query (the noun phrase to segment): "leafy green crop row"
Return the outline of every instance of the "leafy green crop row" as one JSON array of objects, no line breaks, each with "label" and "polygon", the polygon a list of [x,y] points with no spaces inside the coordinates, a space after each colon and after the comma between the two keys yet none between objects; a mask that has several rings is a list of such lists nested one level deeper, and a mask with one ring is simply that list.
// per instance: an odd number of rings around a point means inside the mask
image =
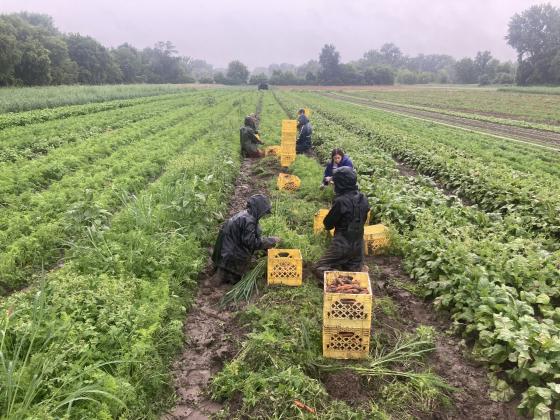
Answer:
[{"label": "leafy green crop row", "polygon": [[[324,114],[349,130],[371,140],[400,160],[413,167],[422,173],[433,177],[450,189],[456,190],[459,195],[477,204],[485,211],[516,215],[520,218],[520,225],[529,226],[536,232],[542,232],[554,239],[560,238],[560,182],[558,178],[540,174],[520,173],[499,162],[493,162],[476,157],[476,151],[466,153],[432,138],[420,137],[415,134],[397,129],[385,122],[383,118],[371,120],[372,113],[357,106],[342,104],[337,104],[321,99],[312,101],[313,105]],[[557,243],[551,240],[550,249],[558,249]]]},{"label": "leafy green crop row", "polygon": [[[469,88],[465,89],[452,87],[444,88],[407,87],[393,90],[381,90],[366,92],[350,92],[353,94],[368,98],[426,107],[456,111],[463,113],[481,114],[489,117],[496,117],[514,120],[558,125],[560,121],[560,98],[544,94],[554,89],[545,88],[542,92],[531,92],[531,88],[501,88],[497,91],[493,89],[481,88]],[[542,95],[533,95],[528,93],[542,93]]]},{"label": "leafy green crop row", "polygon": [[[557,410],[560,399],[558,379],[560,375],[560,309],[556,307],[560,297],[560,252],[546,252],[544,241],[532,235],[515,215],[487,214],[473,207],[465,207],[453,196],[449,197],[440,192],[429,178],[401,177],[390,155],[381,149],[377,139],[358,135],[341,126],[333,106],[328,113],[323,113],[321,108],[313,108],[314,141],[319,154],[325,160],[333,146],[341,147],[350,154],[356,165],[360,178],[361,189],[368,194],[375,219],[385,221],[403,236],[401,243],[406,268],[430,296],[434,297],[436,307],[450,311],[456,329],[474,342],[473,353],[479,360],[486,361],[496,376],[499,391],[494,396],[507,399],[515,393],[503,380],[517,384],[525,389],[520,408],[536,417],[547,418],[551,410]],[[289,104],[295,104],[290,94],[282,94],[282,99]]]},{"label": "leafy green crop row", "polygon": [[[70,247],[71,258],[62,269],[47,274],[44,286],[13,294],[2,302],[0,350],[9,370],[0,365],[0,374],[8,386],[0,394],[0,411],[10,418],[155,418],[163,405],[169,404],[171,391],[169,373],[170,359],[182,344],[182,325],[186,309],[193,301],[196,278],[206,259],[206,250],[220,221],[239,166],[238,126],[240,117],[254,109],[255,93],[235,99],[234,107],[242,113],[232,112],[232,103],[217,105],[215,109],[189,122],[182,128],[190,133],[202,130],[189,128],[189,124],[207,128],[206,134],[193,137],[178,157],[167,164],[163,175],[137,196],[128,196],[122,209],[109,221],[100,224],[94,219],[82,225],[90,233]],[[162,144],[171,141],[172,137],[161,137]]]},{"label": "leafy green crop row", "polygon": [[195,110],[199,112],[204,107],[209,105],[183,97],[181,101],[169,103],[157,103],[161,110],[156,113],[145,111],[145,117],[136,122],[128,121],[129,124],[118,130],[110,130],[99,135],[87,138],[80,142],[67,144],[52,151],[48,154],[32,161],[21,161],[13,163],[0,163],[0,204],[5,206],[20,202],[27,206],[26,198],[21,199],[20,195],[25,193],[32,194],[47,188],[52,183],[79,169],[85,170],[89,167],[96,164],[97,160],[108,156],[120,148],[172,126],[191,115]]},{"label": "leafy green crop row", "polygon": [[72,105],[49,109],[43,109],[14,113],[0,114],[0,130],[15,126],[20,126],[76,116],[89,114],[129,107],[144,103],[151,103],[159,101],[163,98],[175,95],[178,93],[174,94],[151,97],[144,97],[135,99],[119,100],[79,105]]},{"label": "leafy green crop row", "polygon": [[119,99],[127,99],[174,93],[187,90],[184,86],[159,84],[155,85],[143,84],[135,85],[115,85],[93,86],[80,85],[6,88],[0,89],[0,113],[29,111],[33,109],[48,108],[97,102],[102,102]]},{"label": "leafy green crop row", "polygon": [[[2,210],[0,245],[0,282],[3,292],[27,284],[29,276],[44,266],[49,267],[62,257],[67,242],[83,234],[84,226],[94,223],[101,223],[110,217],[110,213],[122,204],[123,197],[141,190],[160,174],[166,162],[202,133],[208,131],[207,120],[202,118],[207,111],[201,109],[196,118],[187,118],[192,112],[188,109],[173,112],[165,119],[162,127],[148,127],[150,134],[137,136],[133,131],[131,135],[134,141],[120,148],[105,159],[99,159],[54,183],[46,190],[39,194],[28,193],[18,196],[13,207]],[[220,103],[210,111],[219,115],[228,113],[232,103],[228,100]],[[99,206],[109,212],[101,212]]]},{"label": "leafy green crop row", "polygon": [[[508,126],[554,132],[560,133],[560,127],[553,125],[529,122],[520,120],[494,117],[494,116],[476,114],[476,111],[470,112],[460,112],[451,110],[444,108],[436,108],[429,106],[412,105],[407,103],[399,103],[393,102],[381,101],[379,102],[394,105],[398,105],[404,108],[408,108],[423,111],[433,112],[438,114],[451,116],[469,119],[477,121],[481,121],[495,123]],[[369,99],[353,92],[347,95],[364,99]]]},{"label": "leafy green crop row", "polygon": [[159,101],[152,103],[142,103],[130,107],[114,110],[110,110],[63,119],[48,121],[43,123],[29,125],[24,127],[16,126],[0,131],[0,162],[8,162],[12,163],[16,161],[33,159],[44,155],[57,148],[70,144],[75,144],[81,141],[110,132],[113,132],[136,122],[160,115],[170,109],[201,99],[203,95],[194,92],[189,95],[175,95],[163,98]]}]

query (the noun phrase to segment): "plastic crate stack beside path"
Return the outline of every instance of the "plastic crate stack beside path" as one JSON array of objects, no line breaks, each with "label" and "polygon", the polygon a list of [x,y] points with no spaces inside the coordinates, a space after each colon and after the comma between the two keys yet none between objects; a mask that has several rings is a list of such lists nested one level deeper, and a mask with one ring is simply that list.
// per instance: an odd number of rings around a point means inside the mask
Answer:
[{"label": "plastic crate stack beside path", "polygon": [[280,159],[281,166],[286,167],[291,165],[295,161],[296,155],[297,126],[297,120],[282,120],[281,134],[281,138]]},{"label": "plastic crate stack beside path", "polygon": [[301,182],[300,178],[294,175],[279,173],[277,181],[277,186],[279,190],[288,191],[293,191],[297,190],[300,186]]},{"label": "plastic crate stack beside path", "polygon": [[302,256],[299,249],[268,249],[267,268],[267,284],[272,285],[302,286]]},{"label": "plastic crate stack beside path", "polygon": [[[323,327],[323,356],[327,358],[344,359],[363,359],[368,357],[371,328],[373,299],[369,273],[353,272],[329,271],[324,273]],[[363,294],[329,292],[328,287],[334,283],[341,276],[350,279],[368,292]]]}]

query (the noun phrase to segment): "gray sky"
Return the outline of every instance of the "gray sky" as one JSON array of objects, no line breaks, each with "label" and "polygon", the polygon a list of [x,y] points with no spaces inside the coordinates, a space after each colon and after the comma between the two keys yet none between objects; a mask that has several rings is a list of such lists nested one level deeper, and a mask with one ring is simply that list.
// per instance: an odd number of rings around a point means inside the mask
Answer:
[{"label": "gray sky", "polygon": [[[421,53],[445,53],[456,57],[473,56],[480,50],[488,49],[499,59],[515,59],[515,53],[506,43],[507,24],[512,15],[529,7],[547,1],[521,0],[272,0],[249,1],[245,0],[89,0],[0,0],[0,13],[23,11],[41,12],[53,16],[56,27],[65,32],[76,32],[93,37],[106,46],[117,46],[126,41],[139,48],[151,46],[157,41],[172,41],[182,55],[204,59],[218,67],[225,67],[230,60],[239,59],[251,68],[285,62],[299,65],[312,58],[317,59],[321,48],[326,43],[334,43],[344,62],[360,58],[365,51],[379,47],[385,42],[395,42],[405,54],[414,55]],[[560,7],[560,0],[547,0],[554,5]]]}]

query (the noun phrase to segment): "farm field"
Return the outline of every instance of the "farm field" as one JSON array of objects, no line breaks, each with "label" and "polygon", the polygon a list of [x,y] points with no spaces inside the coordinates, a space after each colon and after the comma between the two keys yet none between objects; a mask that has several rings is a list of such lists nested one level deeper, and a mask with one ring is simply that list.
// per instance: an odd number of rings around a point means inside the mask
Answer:
[{"label": "farm field", "polygon": [[[216,418],[553,418],[560,402],[560,309],[560,154],[552,150],[400,116],[308,90],[186,89],[137,87],[127,97],[118,87],[80,92],[64,89],[32,102],[33,92],[2,97],[0,119],[0,365],[0,411],[7,418],[180,418],[191,414]],[[324,165],[334,147],[341,147],[353,159],[361,188],[372,206],[372,224],[383,223],[391,230],[391,246],[383,254],[366,257],[375,300],[368,360],[338,361],[322,357],[322,291],[309,269],[329,245],[328,234],[313,234],[313,214],[331,205],[332,189],[319,189]],[[253,283],[240,287],[208,285],[208,256],[223,220],[243,209],[247,198],[258,191],[270,195],[274,213],[260,223],[264,234],[282,237],[281,248],[301,250],[303,261],[303,287],[266,286],[266,258],[260,255],[254,260]],[[345,95],[521,122],[537,130],[560,124],[558,96],[473,89],[407,89],[341,92]],[[313,152],[283,169],[274,155],[259,160],[239,157],[239,128],[245,115],[256,111],[260,121],[259,131],[266,145],[279,144],[281,120],[295,118],[295,111],[304,106],[312,110]],[[284,170],[302,179],[298,191],[277,191],[277,175]]]},{"label": "farm field", "polygon": [[365,98],[407,105],[412,105],[443,110],[505,119],[554,125],[560,125],[560,99],[554,89],[539,89],[533,94],[525,93],[528,89],[514,89],[502,88],[498,89],[486,88],[472,88],[468,89],[437,87],[439,88],[421,87],[401,87],[397,89],[386,89],[357,91],[349,89],[344,91],[353,95]]}]

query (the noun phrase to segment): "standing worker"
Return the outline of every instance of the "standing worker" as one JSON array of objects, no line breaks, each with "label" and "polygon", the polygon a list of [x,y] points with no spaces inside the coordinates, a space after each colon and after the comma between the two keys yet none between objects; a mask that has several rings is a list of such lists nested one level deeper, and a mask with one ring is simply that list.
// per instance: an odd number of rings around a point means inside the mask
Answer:
[{"label": "standing worker", "polygon": [[259,149],[258,146],[260,144],[264,144],[259,138],[255,131],[256,127],[256,121],[250,116],[246,116],[244,122],[244,126],[240,130],[240,135],[241,153],[243,157],[256,158],[264,156],[264,152]]},{"label": "standing worker", "polygon": [[312,130],[312,126],[307,117],[303,108],[298,111],[297,125],[298,133],[298,137],[296,143],[296,153],[300,154],[306,152],[311,149],[312,144],[311,141]]},{"label": "standing worker", "polygon": [[334,148],[331,153],[331,161],[326,165],[324,173],[323,181],[321,187],[325,187],[331,183],[333,175],[334,170],[341,167],[348,167],[353,168],[353,164],[349,156],[345,155],[344,151],[340,148]]},{"label": "standing worker", "polygon": [[237,283],[248,269],[253,253],[258,250],[265,250],[271,248],[281,240],[276,237],[261,237],[261,230],[259,226],[259,220],[266,215],[270,214],[272,207],[269,199],[264,194],[257,194],[250,197],[247,202],[247,208],[231,217],[222,227],[215,244],[212,259],[216,272],[211,282],[215,285],[226,283]]},{"label": "standing worker", "polygon": [[324,220],[324,226],[326,230],[335,229],[334,237],[329,247],[324,254],[313,267],[313,271],[322,286],[324,272],[333,270],[358,272],[365,268],[364,263],[364,227],[370,207],[366,196],[358,191],[356,172],[352,168],[342,167],[335,170],[333,176],[334,187],[336,195],[332,207]]}]

